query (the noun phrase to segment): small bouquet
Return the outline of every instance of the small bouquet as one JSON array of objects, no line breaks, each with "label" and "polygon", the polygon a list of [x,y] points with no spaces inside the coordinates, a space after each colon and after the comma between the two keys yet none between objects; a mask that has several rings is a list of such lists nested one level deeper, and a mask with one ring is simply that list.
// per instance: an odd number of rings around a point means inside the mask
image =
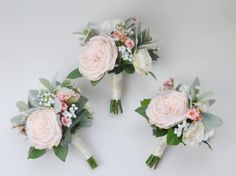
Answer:
[{"label": "small bouquet", "polygon": [[165,82],[160,90],[160,92],[155,98],[151,99],[145,99],[141,102],[141,106],[135,111],[147,119],[153,129],[153,135],[158,138],[158,143],[155,149],[149,157],[146,162],[146,163],[151,169],[152,167],[156,168],[164,152],[168,145],[177,145],[181,143],[191,146],[203,143],[207,144],[211,150],[211,147],[209,141],[214,134],[214,129],[221,126],[223,122],[219,117],[209,112],[209,107],[216,102],[214,99],[208,99],[212,92],[202,92],[198,78],[195,79],[190,87],[188,87],[185,85],[177,83],[173,78],[171,78]]},{"label": "small bouquet", "polygon": [[158,49],[156,44],[151,37],[148,29],[141,29],[141,24],[136,21],[136,18],[130,18],[125,20],[110,20],[97,24],[88,24],[87,28],[75,34],[79,34],[83,48],[82,56],[80,60],[79,67],[72,71],[67,77],[69,79],[75,79],[83,76],[89,80],[95,86],[100,81],[101,81],[106,74],[112,74],[112,97],[110,105],[110,112],[114,114],[122,113],[123,111],[121,101],[123,71],[131,75],[135,72],[145,75],[152,75],[155,79],[155,75],[151,71],[152,61],[156,61],[158,58]]},{"label": "small bouquet", "polygon": [[80,90],[73,86],[70,80],[66,80],[61,83],[56,81],[51,82],[45,79],[40,79],[40,81],[47,89],[34,90],[30,90],[27,103],[21,101],[17,102],[17,106],[20,112],[18,116],[12,118],[11,121],[13,127],[18,129],[20,133],[26,135],[28,140],[30,141],[31,146],[28,153],[28,159],[35,159],[40,157],[48,151],[53,150],[56,156],[63,161],[65,161],[68,153],[68,145],[71,143],[79,150],[83,153],[90,167],[93,169],[97,167],[96,161],[84,144],[79,134],[79,129],[83,127],[88,127],[92,125],[93,114],[87,103],[88,99],[80,94]]}]

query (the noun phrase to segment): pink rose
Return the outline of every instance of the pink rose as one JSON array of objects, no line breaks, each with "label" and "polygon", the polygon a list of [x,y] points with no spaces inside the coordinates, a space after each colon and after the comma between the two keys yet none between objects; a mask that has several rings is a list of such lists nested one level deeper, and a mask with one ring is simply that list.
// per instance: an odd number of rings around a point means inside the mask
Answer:
[{"label": "pink rose", "polygon": [[102,36],[96,36],[91,38],[83,50],[82,56],[79,67],[80,71],[81,72],[83,76],[87,77],[88,80],[95,81],[101,79],[106,72],[112,70],[115,66],[116,61],[118,53],[117,48],[114,41],[111,37],[104,35],[100,35]]},{"label": "pink rose", "polygon": [[80,95],[75,92],[74,90],[66,88],[60,88],[56,93],[57,98],[62,102],[67,102],[69,98],[71,98],[73,96],[79,99]]},{"label": "pink rose", "polygon": [[125,41],[125,45],[130,49],[132,49],[134,46],[134,41],[129,38]]},{"label": "pink rose", "polygon": [[72,125],[72,120],[66,117],[62,117],[61,120],[62,125],[65,126],[70,127],[71,123]]},{"label": "pink rose", "polygon": [[167,129],[168,129],[174,126],[185,119],[186,114],[188,110],[187,102],[187,98],[185,94],[175,91],[171,91],[173,92],[166,93],[158,96],[151,100],[151,101],[146,111],[146,113],[150,121],[150,123],[155,125],[160,128]]},{"label": "pink rose", "polygon": [[172,78],[170,78],[164,82],[163,85],[163,90],[168,90],[172,88],[173,88],[174,84],[174,79]]},{"label": "pink rose", "polygon": [[68,107],[67,103],[62,102],[61,105],[61,111],[64,112],[68,109]]},{"label": "pink rose", "polygon": [[31,145],[37,149],[50,149],[54,146],[58,146],[61,140],[62,136],[62,130],[57,119],[57,115],[56,115],[55,111],[48,109],[44,108],[46,109],[37,110],[32,113],[28,118],[26,124],[26,133],[31,143]]},{"label": "pink rose", "polygon": [[113,38],[117,41],[122,40],[123,36],[124,37],[122,32],[118,31],[116,31],[112,33]]},{"label": "pink rose", "polygon": [[188,116],[186,117],[192,120],[197,121],[197,122],[201,120],[202,117],[201,116],[199,110],[195,109],[197,108],[193,108],[188,111],[186,116]]}]

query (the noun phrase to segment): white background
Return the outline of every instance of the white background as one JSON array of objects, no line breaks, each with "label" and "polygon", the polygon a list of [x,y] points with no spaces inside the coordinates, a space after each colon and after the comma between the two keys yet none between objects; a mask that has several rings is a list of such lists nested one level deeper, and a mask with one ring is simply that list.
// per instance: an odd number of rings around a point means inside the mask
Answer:
[{"label": "white background", "polygon": [[[60,176],[71,175],[86,176],[90,175],[103,176],[115,176],[128,175],[145,176],[152,175],[167,176],[176,175],[187,176],[212,175],[219,176],[224,174],[228,176],[235,175],[236,161],[235,163],[236,151],[235,126],[236,120],[235,112],[236,86],[235,82],[236,50],[236,3],[232,0],[178,0],[101,0],[97,1],[87,0],[0,0],[0,91],[1,95],[0,108],[0,161],[1,175],[8,176],[16,175],[21,176],[44,176],[55,175]],[[158,82],[150,77],[141,76],[136,74],[125,78],[125,84],[123,98],[124,114],[118,117],[111,116],[108,111],[111,81],[109,75],[94,89],[85,79],[79,80],[79,85],[84,95],[90,98],[90,102],[96,114],[96,118],[92,127],[81,131],[82,135],[99,162],[100,166],[94,171],[90,170],[81,154],[71,148],[65,164],[58,160],[52,153],[48,153],[40,159],[32,161],[27,161],[28,142],[14,130],[11,129],[10,118],[18,113],[14,105],[17,100],[26,100],[28,89],[41,87],[37,80],[40,76],[52,79],[57,71],[61,71],[58,78],[63,79],[66,74],[78,65],[77,41],[72,33],[83,27],[89,22],[97,22],[111,18],[136,16],[150,28],[153,38],[158,39],[161,49],[160,55],[161,59],[153,66],[153,72],[157,74]],[[198,147],[187,147],[181,146],[169,148],[157,170],[148,169],[144,163],[156,143],[151,133],[151,129],[144,119],[134,112],[141,99],[155,95],[161,82],[170,76],[174,76],[180,81],[188,84],[198,75],[202,83],[202,88],[206,90],[213,90],[218,101],[212,108],[212,112],[216,113],[224,119],[224,126],[218,130],[212,144],[214,151],[210,151],[205,145]]]}]

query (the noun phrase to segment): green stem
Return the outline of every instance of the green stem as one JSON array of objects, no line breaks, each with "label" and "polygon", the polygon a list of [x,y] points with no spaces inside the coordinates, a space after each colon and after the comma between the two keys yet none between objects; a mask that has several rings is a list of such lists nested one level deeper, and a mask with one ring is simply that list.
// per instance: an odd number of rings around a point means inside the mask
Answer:
[{"label": "green stem", "polygon": [[91,169],[95,169],[98,165],[96,161],[93,156],[91,157],[87,160],[87,161]]},{"label": "green stem", "polygon": [[110,113],[112,113],[116,115],[120,113],[123,113],[123,108],[122,107],[121,100],[111,100],[110,105]]},{"label": "green stem", "polygon": [[161,158],[152,154],[151,154],[147,160],[146,163],[148,167],[153,168],[153,166],[155,170],[156,169]]}]

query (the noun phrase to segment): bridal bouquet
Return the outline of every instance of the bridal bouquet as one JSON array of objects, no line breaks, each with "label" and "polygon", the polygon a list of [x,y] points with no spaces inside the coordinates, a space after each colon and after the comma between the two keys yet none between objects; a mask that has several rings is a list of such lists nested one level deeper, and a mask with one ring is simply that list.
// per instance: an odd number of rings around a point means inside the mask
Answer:
[{"label": "bridal bouquet", "polygon": [[71,143],[79,150],[83,153],[90,167],[93,169],[97,167],[96,161],[84,144],[79,133],[79,129],[83,127],[89,127],[92,123],[93,115],[87,103],[88,99],[80,94],[80,90],[73,86],[70,80],[66,80],[62,83],[55,81],[51,82],[45,79],[40,79],[40,81],[45,87],[45,89],[35,90],[30,90],[29,93],[28,100],[26,103],[22,101],[17,102],[17,106],[20,112],[17,116],[12,118],[11,121],[13,127],[18,129],[20,133],[27,136],[31,146],[28,153],[28,159],[35,159],[40,157],[50,150],[53,150],[56,156],[63,161],[65,161],[68,153],[68,147]]},{"label": "bridal bouquet", "polygon": [[83,47],[82,56],[79,63],[79,67],[72,71],[67,77],[69,79],[74,79],[85,76],[94,86],[100,81],[101,81],[106,74],[112,74],[112,97],[110,105],[110,112],[114,114],[122,113],[123,111],[121,102],[122,80],[123,73],[132,74],[136,71],[139,74],[155,76],[151,71],[152,61],[156,61],[158,59],[156,42],[153,41],[149,33],[149,29],[142,29],[140,23],[136,21],[136,18],[131,18],[124,20],[110,20],[97,24],[88,24],[87,28],[81,32],[75,33],[80,35],[81,43]]},{"label": "bridal bouquet", "polygon": [[152,167],[156,168],[164,152],[168,145],[177,145],[181,143],[191,146],[203,143],[207,144],[211,150],[211,147],[209,141],[214,134],[214,129],[221,126],[223,122],[219,117],[209,112],[209,107],[216,102],[214,99],[208,99],[212,92],[203,92],[200,88],[199,78],[195,79],[190,87],[182,84],[177,83],[173,78],[171,78],[165,82],[160,90],[160,92],[155,98],[151,99],[145,99],[141,102],[141,106],[135,111],[147,119],[151,126],[153,130],[153,135],[158,138],[158,143],[155,149],[145,163],[151,168]]}]

